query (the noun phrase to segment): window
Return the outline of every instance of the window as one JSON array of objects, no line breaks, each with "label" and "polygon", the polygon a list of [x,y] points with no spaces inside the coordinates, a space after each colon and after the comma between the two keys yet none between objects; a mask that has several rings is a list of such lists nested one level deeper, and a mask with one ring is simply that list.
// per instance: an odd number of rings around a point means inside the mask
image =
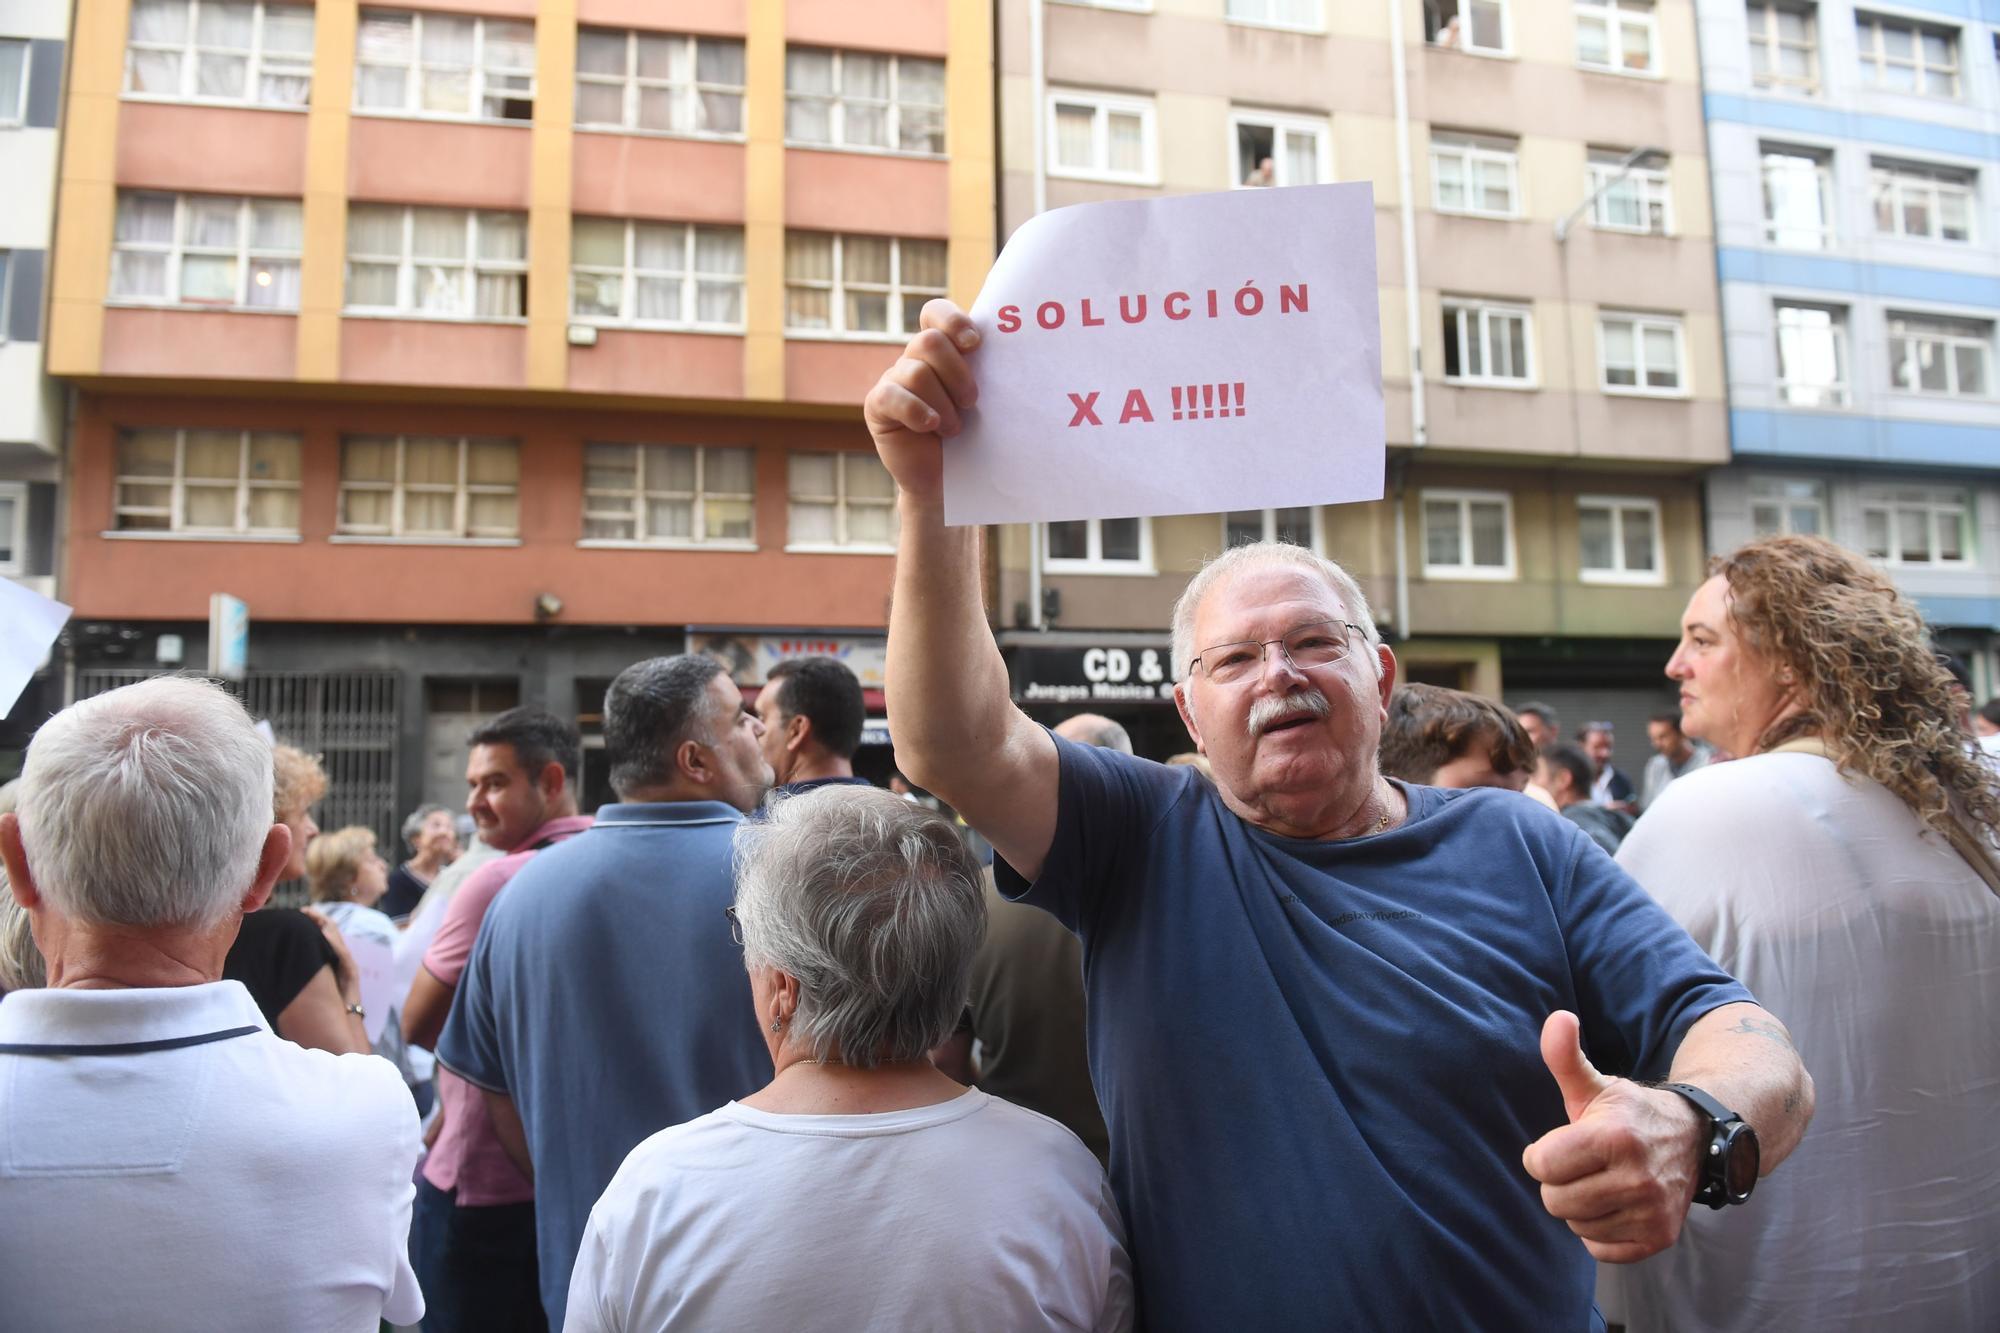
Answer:
[{"label": "window", "polygon": [[1434,209],[1443,212],[1505,218],[1519,216],[1518,157],[1515,141],[1454,133],[1432,132],[1430,153]]},{"label": "window", "polygon": [[742,330],[743,325],[744,242],[742,228],[582,218],[573,220],[571,312],[577,320],[640,326]]},{"label": "window", "polygon": [[786,327],[789,332],[844,337],[899,339],[918,330],[922,307],[928,300],[946,294],[946,246],[942,241],[788,231],[786,238]]},{"label": "window", "polygon": [[1480,579],[1510,579],[1514,577],[1514,546],[1511,530],[1511,498],[1506,492],[1426,490],[1421,493],[1425,575]]},{"label": "window", "polygon": [[[0,126],[17,126],[24,123],[28,75],[28,41],[20,39],[0,39]],[[5,532],[0,530],[0,539],[4,538]]]},{"label": "window", "polygon": [[1776,247],[1821,250],[1832,248],[1835,235],[1830,156],[1822,151],[1762,144],[1761,166],[1765,239]]},{"label": "window", "polygon": [[531,120],[533,112],[535,56],[533,23],[480,17],[364,9],[359,16],[355,81],[356,109],[466,119]]},{"label": "window", "polygon": [[1987,361],[1993,325],[1977,321],[1891,312],[1888,317],[1890,377],[1892,387],[1906,392],[1959,397],[1983,397],[1988,391]]},{"label": "window", "polygon": [[1424,0],[1426,40],[1438,47],[1499,56],[1510,50],[1508,0]]},{"label": "window", "polygon": [[1974,207],[1974,176],[1970,172],[1913,165],[1875,159],[1871,174],[1876,229],[1883,233],[1915,238],[1964,243],[1971,241]]},{"label": "window", "polygon": [[1750,62],[1754,87],[1811,94],[1817,91],[1815,14],[1811,4],[1784,3],[1779,0],[1751,0],[1747,7]]},{"label": "window", "polygon": [[355,204],[349,208],[346,307],[349,312],[401,314],[443,319],[512,320],[526,316],[526,215],[519,213]]},{"label": "window", "polygon": [[1595,148],[1589,150],[1588,189],[1592,194],[1592,224],[1601,229],[1664,235],[1672,231],[1672,203],[1667,160],[1659,154],[1648,155],[1624,168],[1629,151]]},{"label": "window", "polygon": [[0,576],[18,576],[24,572],[27,516],[27,488],[24,482],[0,482]]},{"label": "window", "polygon": [[1958,41],[1956,31],[1896,18],[1857,13],[1856,18],[1859,55],[1863,80],[1884,91],[1943,97],[1958,96]]},{"label": "window", "polygon": [[1818,481],[1792,478],[1754,477],[1750,480],[1751,515],[1754,530],[1757,536],[1787,535],[1822,536],[1827,534],[1825,486]]},{"label": "window", "polygon": [[744,129],[745,54],[743,41],[587,28],[579,29],[577,56],[576,125],[687,135],[741,136]]},{"label": "window", "polygon": [[1049,113],[1053,131],[1049,139],[1049,171],[1054,176],[1152,184],[1157,178],[1154,108],[1150,100],[1084,93],[1060,92],[1050,94]]},{"label": "window", "polygon": [[1142,518],[1115,518],[1050,522],[1045,527],[1045,570],[1054,573],[1111,573],[1148,574],[1154,572],[1150,524]]},{"label": "window", "polygon": [[133,0],[123,89],[128,93],[182,100],[227,102],[280,107],[305,107],[310,95],[315,13],[310,6],[249,3],[244,0]]},{"label": "window", "polygon": [[1531,313],[1527,308],[1449,297],[1443,303],[1445,379],[1463,384],[1492,384],[1522,387],[1533,385]]},{"label": "window", "polygon": [[1323,183],[1331,180],[1330,141],[1325,120],[1242,112],[1232,114],[1231,125],[1234,148],[1234,180],[1240,187],[1281,186]]},{"label": "window", "polygon": [[1845,308],[1780,302],[1775,309],[1778,362],[1778,399],[1787,406],[1807,408],[1845,407],[1849,400],[1846,313]]},{"label": "window", "polygon": [[1675,396],[1686,393],[1682,367],[1683,325],[1678,318],[1655,315],[1604,313],[1598,318],[1602,389],[1609,393],[1643,394]]},{"label": "window", "polygon": [[303,215],[299,201],[121,191],[116,211],[110,296],[115,301],[273,311],[298,310]]},{"label": "window", "polygon": [[722,544],[751,545],[753,538],[754,453],[752,449],[679,445],[592,443],[586,445],[584,485],[583,537],[585,541],[678,545]]},{"label": "window", "polygon": [[934,59],[809,48],[788,48],[786,56],[786,139],[788,143],[936,155],[945,152],[945,64]]},{"label": "window", "polygon": [[1916,564],[1963,564],[1972,560],[1972,510],[1967,496],[1960,492],[1919,488],[1887,488],[1864,492],[1862,509],[1865,543],[1869,557],[1893,565]]},{"label": "window", "polygon": [[1227,0],[1225,11],[1228,21],[1307,30],[1318,30],[1323,27],[1320,0]]},{"label": "window", "polygon": [[1655,53],[1658,41],[1657,24],[1652,0],[1574,0],[1577,63],[1585,68],[1632,73],[1656,73],[1657,67]]},{"label": "window", "polygon": [[1577,497],[1580,549],[1580,574],[1583,582],[1665,584],[1665,574],[1661,543],[1661,516],[1659,503],[1653,499],[1596,496]]},{"label": "window", "polygon": [[1284,542],[1318,551],[1321,545],[1318,511],[1312,505],[1286,508],[1228,512],[1223,515],[1224,549],[1265,541]]},{"label": "window", "polygon": [[147,429],[122,432],[118,439],[113,522],[117,531],[243,536],[293,536],[299,532],[301,440],[296,434],[244,430]]},{"label": "window", "polygon": [[339,535],[422,540],[513,539],[518,537],[519,442],[509,439],[409,436],[355,436],[342,439],[337,531]]},{"label": "window", "polygon": [[789,485],[788,550],[842,550],[891,551],[896,545],[896,494],[894,481],[873,452],[793,452],[788,459]]}]

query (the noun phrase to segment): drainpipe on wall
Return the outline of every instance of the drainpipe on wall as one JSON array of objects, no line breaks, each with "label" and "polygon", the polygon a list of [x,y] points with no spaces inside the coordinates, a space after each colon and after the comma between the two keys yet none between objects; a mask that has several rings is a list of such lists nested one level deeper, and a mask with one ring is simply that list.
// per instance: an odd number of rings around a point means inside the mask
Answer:
[{"label": "drainpipe on wall", "polygon": [[[1392,80],[1399,187],[1399,210],[1409,379],[1412,447],[1422,449],[1428,442],[1427,409],[1422,356],[1420,287],[1414,212],[1414,189],[1402,0],[1386,0],[1390,23]],[[1400,641],[1410,638],[1408,561],[1403,466],[1395,469],[1394,506],[1395,635]]]},{"label": "drainpipe on wall", "polygon": [[[1046,130],[1045,0],[1028,0],[1030,35],[1030,82],[1033,213],[1037,215],[1047,210]],[[1046,631],[1048,627],[1044,611],[1043,572],[1044,535],[1042,523],[1028,525],[1029,548],[1029,623],[1035,630]]]}]

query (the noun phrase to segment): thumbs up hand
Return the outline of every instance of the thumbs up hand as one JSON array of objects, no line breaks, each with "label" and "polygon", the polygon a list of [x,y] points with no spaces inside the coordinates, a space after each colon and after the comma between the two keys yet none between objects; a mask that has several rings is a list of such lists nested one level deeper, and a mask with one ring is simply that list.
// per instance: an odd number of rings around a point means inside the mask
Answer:
[{"label": "thumbs up hand", "polygon": [[1698,1113],[1681,1096],[1599,1073],[1581,1050],[1578,1017],[1558,1010],[1546,1021],[1541,1038],[1542,1058],[1562,1095],[1569,1123],[1551,1131],[1524,1149],[1523,1166],[1540,1183],[1544,1207],[1580,1237],[1594,1258],[1611,1263],[1637,1262],[1674,1244],[1693,1198],[1704,1124]]}]

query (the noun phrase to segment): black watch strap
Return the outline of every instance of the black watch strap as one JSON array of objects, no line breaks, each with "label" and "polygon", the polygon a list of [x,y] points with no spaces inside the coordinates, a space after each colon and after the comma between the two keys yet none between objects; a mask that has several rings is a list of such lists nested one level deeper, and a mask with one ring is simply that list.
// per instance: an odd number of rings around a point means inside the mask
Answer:
[{"label": "black watch strap", "polygon": [[[1700,1088],[1685,1083],[1661,1082],[1649,1085],[1679,1095],[1702,1113],[1708,1120],[1708,1131],[1697,1162],[1698,1181],[1694,1201],[1715,1210],[1746,1201],[1754,1184],[1758,1151],[1755,1133],[1741,1117]],[[1744,1165],[1750,1174],[1735,1193],[1731,1189],[1733,1167]],[[1742,1164],[1731,1160],[1736,1154],[1748,1154]]]},{"label": "black watch strap", "polygon": [[1652,1085],[1660,1089],[1675,1092],[1691,1103],[1708,1117],[1712,1126],[1741,1118],[1703,1090],[1685,1083],[1660,1082]]}]

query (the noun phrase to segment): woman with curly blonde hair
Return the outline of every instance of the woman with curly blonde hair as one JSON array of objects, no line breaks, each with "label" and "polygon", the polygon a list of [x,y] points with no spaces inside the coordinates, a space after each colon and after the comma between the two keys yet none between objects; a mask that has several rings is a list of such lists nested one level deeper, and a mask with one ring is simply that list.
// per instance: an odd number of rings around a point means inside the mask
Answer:
[{"label": "woman with curly blonde hair", "polygon": [[2000,779],[1980,761],[1959,724],[1951,684],[1916,609],[1869,563],[1821,538],[1772,537],[1717,559],[1688,607],[1668,675],[1680,685],[1684,731],[1738,757],[1678,779],[1639,822],[1617,860],[1787,1027],[1817,1087],[1817,1114],[1792,1170],[1769,1179],[1740,1213],[1691,1215],[1675,1248],[1606,1277],[1607,1313],[1621,1303],[1630,1329],[2000,1329],[2000,1037],[2000,865],[1995,861]]}]

